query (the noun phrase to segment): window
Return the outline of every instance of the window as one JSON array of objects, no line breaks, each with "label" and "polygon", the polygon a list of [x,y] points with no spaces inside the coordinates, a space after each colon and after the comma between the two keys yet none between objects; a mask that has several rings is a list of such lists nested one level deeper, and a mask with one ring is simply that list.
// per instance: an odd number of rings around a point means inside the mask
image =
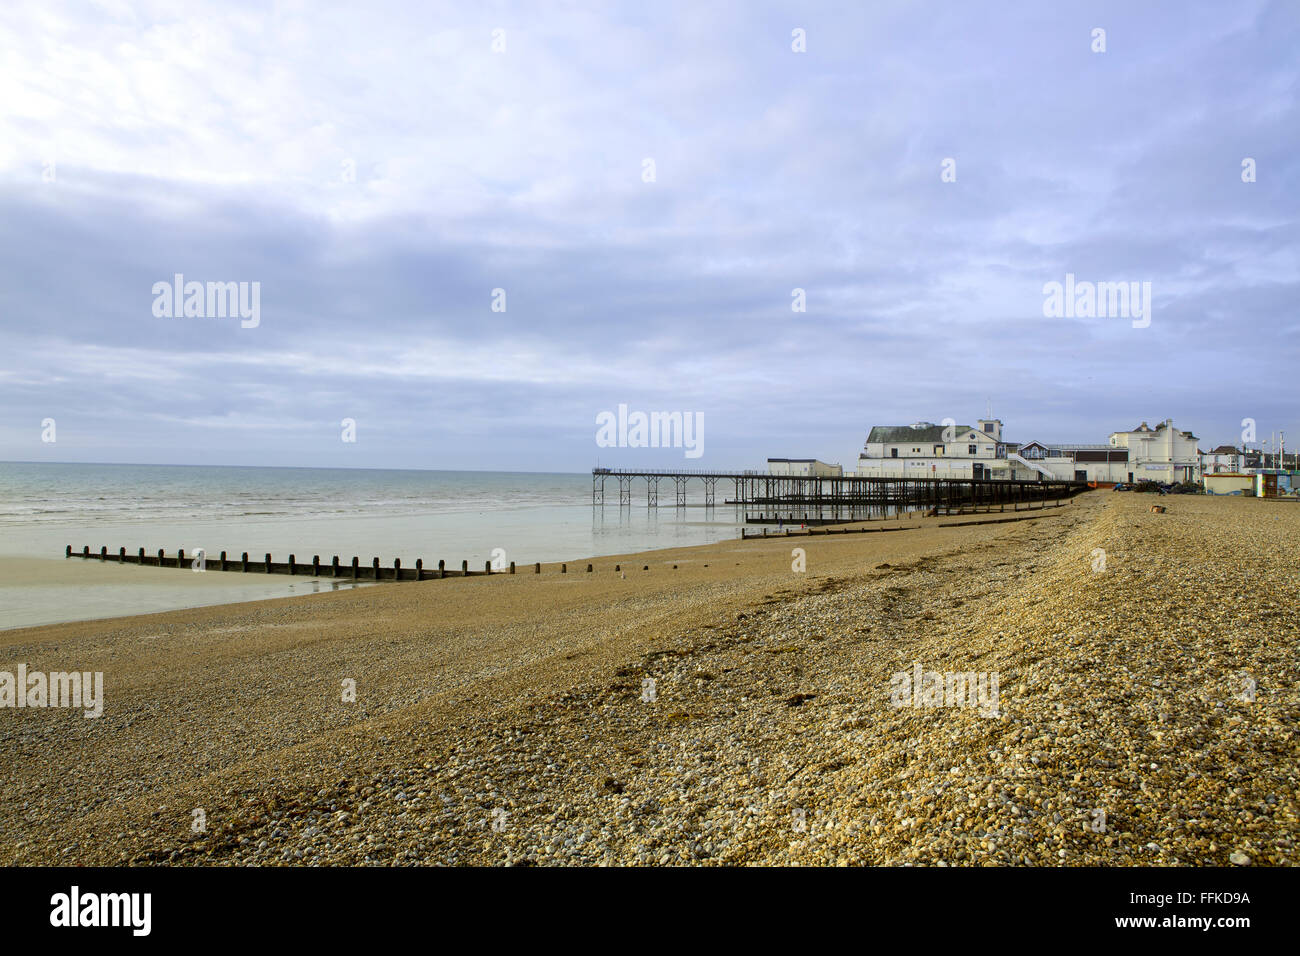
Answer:
[{"label": "window", "polygon": [[938,457],[943,455],[944,451],[944,445],[933,445],[934,456]]},{"label": "window", "polygon": [[977,455],[977,446],[973,444],[968,445],[968,455],[973,456]]},{"label": "window", "polygon": [[891,448],[891,458],[898,458],[898,451],[897,447],[893,447],[895,448]]},{"label": "window", "polygon": [[993,433],[993,423],[985,423],[983,426],[983,430],[987,433]]}]

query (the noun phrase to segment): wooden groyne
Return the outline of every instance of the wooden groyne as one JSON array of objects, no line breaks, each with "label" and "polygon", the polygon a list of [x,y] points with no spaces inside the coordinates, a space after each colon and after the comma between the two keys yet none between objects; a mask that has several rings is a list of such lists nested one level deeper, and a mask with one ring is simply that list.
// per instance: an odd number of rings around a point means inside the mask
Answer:
[{"label": "wooden groyne", "polygon": [[[276,562],[268,552],[259,559],[252,559],[247,551],[232,559],[225,550],[218,556],[210,556],[200,550],[187,555],[183,548],[168,556],[163,549],[148,555],[143,547],[130,554],[124,547],[112,553],[104,545],[95,553],[86,545],[79,553],[67,544],[64,556],[145,566],[259,574],[278,574],[374,581],[420,581],[444,578],[516,573],[515,561],[507,567],[493,568],[490,562],[485,562],[483,570],[471,570],[467,561],[462,561],[459,568],[448,568],[442,559],[435,567],[425,568],[422,559],[417,559],[413,567],[403,567],[400,559],[394,559],[392,566],[383,566],[377,556],[364,565],[356,555],[344,564],[337,555],[324,563],[318,555],[313,555],[310,561],[299,562],[293,553],[286,561]],[[535,573],[540,573],[541,564],[533,565]]]},{"label": "wooden groyne", "polygon": [[[1034,512],[1005,517],[989,518],[967,521],[957,521],[928,525],[886,525],[879,527],[856,528],[852,527],[826,527],[788,528],[770,533],[766,527],[760,532],[750,532],[742,528],[741,540],[759,540],[786,537],[802,537],[841,534],[864,534],[916,530],[927,527],[932,528],[946,528],[1005,523],[1036,519],[1049,516],[1050,512],[1044,507]],[[1069,501],[1059,501],[1050,506],[1053,508],[1065,505]]]},{"label": "wooden groyne", "polygon": [[[381,565],[379,557],[372,558],[369,564],[362,564],[356,555],[348,563],[341,563],[337,555],[326,564],[315,554],[309,562],[299,562],[292,553],[286,562],[274,562],[269,552],[260,560],[252,560],[248,552],[242,552],[239,558],[232,558],[223,550],[218,557],[210,557],[198,550],[189,555],[182,548],[169,555],[162,549],[148,555],[143,547],[130,554],[124,547],[112,553],[105,545],[93,553],[88,545],[77,551],[67,544],[64,557],[156,567],[258,574],[281,574],[362,581],[424,581],[460,577],[516,575],[516,562],[495,569],[489,560],[481,570],[471,570],[468,561],[462,560],[459,568],[449,568],[442,559],[435,567],[424,568],[423,559],[417,559],[413,567],[403,567],[399,558],[390,567]],[[542,563],[531,564],[532,574],[542,574]],[[558,563],[559,573],[568,574],[568,563]],[[585,563],[585,573],[596,572],[594,563]],[[624,573],[623,565],[617,562],[613,567],[615,573]],[[642,565],[641,571],[650,571],[650,565]],[[678,570],[678,564],[671,564],[671,570]]]},{"label": "wooden groyne", "polygon": [[969,504],[918,506],[876,512],[869,510],[864,514],[853,512],[848,516],[825,518],[789,512],[744,513],[744,524],[781,524],[788,526],[801,525],[812,527],[881,520],[898,521],[926,517],[942,517],[999,513],[1005,513],[1009,508],[1013,512],[1040,510],[1061,505],[1069,501],[1080,490],[1070,489],[1061,492],[1061,497],[1037,497],[1022,502],[1017,500]]}]

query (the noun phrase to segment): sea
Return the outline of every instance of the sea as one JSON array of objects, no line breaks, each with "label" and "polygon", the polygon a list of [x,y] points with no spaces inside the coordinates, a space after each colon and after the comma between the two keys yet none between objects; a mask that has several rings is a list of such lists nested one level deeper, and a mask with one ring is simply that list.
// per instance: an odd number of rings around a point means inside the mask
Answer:
[{"label": "sea", "polygon": [[[704,507],[702,482],[691,482],[686,507],[676,508],[672,482],[660,482],[660,507],[647,507],[644,480],[634,480],[632,505],[619,507],[618,480],[607,478],[605,505],[593,504],[591,474],[0,462],[0,560],[5,568],[49,566],[39,562],[64,559],[65,547],[154,552],[203,549],[210,558],[225,550],[234,559],[246,550],[254,560],[269,552],[279,562],[294,554],[299,562],[359,559],[364,566],[377,557],[388,567],[396,557],[408,568],[419,558],[427,569],[444,560],[449,568],[481,568],[489,559],[525,565],[708,543],[740,536],[743,516],[722,501],[725,482],[719,482],[717,506]],[[0,575],[0,629],[304,593],[343,586],[342,582],[265,575],[253,582],[245,575],[214,573],[226,582],[197,581],[178,569],[163,579],[158,569],[117,567],[112,580],[52,583],[27,574]]]}]

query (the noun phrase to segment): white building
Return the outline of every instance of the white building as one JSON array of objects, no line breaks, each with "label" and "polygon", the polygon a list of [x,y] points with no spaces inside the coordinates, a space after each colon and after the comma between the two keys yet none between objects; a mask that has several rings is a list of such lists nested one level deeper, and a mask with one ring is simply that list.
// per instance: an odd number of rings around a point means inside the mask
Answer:
[{"label": "white building", "polygon": [[1107,444],[1056,444],[1034,441],[1023,445],[1004,440],[1000,419],[980,419],[975,426],[921,422],[900,426],[873,426],[858,460],[856,476],[873,477],[1090,481],[1104,484],[1148,480],[1165,482],[1196,481],[1202,472],[1196,436],[1173,427],[1172,418],[1151,429],[1144,421],[1137,429],[1112,433]]},{"label": "white building", "polygon": [[976,426],[922,422],[898,426],[874,426],[867,437],[855,474],[859,477],[948,478],[955,479],[1006,478],[1037,479],[1039,471],[1014,456],[1016,446],[1007,444],[1002,437],[1003,422],[996,419],[982,419]]},{"label": "white building", "polygon": [[843,473],[842,467],[838,464],[830,464],[814,459],[803,459],[769,458],[767,462],[769,475],[774,476],[805,477],[841,477]]},{"label": "white building", "polygon": [[1102,444],[1054,444],[1032,441],[1020,447],[1018,454],[1026,460],[1045,468],[1056,478],[1064,480],[1074,480],[1104,483],[1124,482],[1128,480],[1128,449]]},{"label": "white building", "polygon": [[1247,466],[1245,453],[1229,445],[1220,445],[1210,452],[1200,454],[1200,460],[1202,475],[1207,476],[1214,474],[1241,474]]},{"label": "white building", "polygon": [[1200,458],[1196,435],[1173,427],[1172,419],[1167,419],[1153,429],[1143,421],[1137,429],[1111,433],[1109,443],[1112,448],[1128,448],[1127,481],[1149,480],[1167,482],[1198,481],[1201,473]]}]

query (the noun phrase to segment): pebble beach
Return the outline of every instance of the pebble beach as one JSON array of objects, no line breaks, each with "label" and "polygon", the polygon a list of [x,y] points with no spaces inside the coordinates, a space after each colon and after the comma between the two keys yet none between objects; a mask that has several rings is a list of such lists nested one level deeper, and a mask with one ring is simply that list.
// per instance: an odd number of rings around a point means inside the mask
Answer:
[{"label": "pebble beach", "polygon": [[[953,517],[912,520],[899,532],[760,539],[601,558],[525,574],[381,585],[357,590],[0,632],[0,669],[103,671],[104,715],[53,709],[0,709],[0,861],[7,865],[795,865],[1294,866],[1300,825],[1300,613],[1296,607],[1300,505],[1268,500],[1091,492],[1057,509],[987,516],[1017,519],[976,525]],[[980,674],[996,679],[996,709],[892,694],[901,674]]]}]

